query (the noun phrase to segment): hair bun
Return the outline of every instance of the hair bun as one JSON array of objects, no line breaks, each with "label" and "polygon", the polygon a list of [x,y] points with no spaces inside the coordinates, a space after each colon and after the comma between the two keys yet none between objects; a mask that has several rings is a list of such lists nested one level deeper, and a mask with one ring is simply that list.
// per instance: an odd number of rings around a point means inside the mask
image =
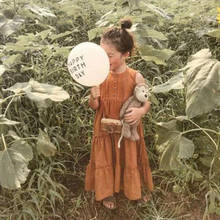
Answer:
[{"label": "hair bun", "polygon": [[121,29],[127,29],[131,28],[132,24],[131,20],[127,19],[123,19],[122,21],[121,19]]}]

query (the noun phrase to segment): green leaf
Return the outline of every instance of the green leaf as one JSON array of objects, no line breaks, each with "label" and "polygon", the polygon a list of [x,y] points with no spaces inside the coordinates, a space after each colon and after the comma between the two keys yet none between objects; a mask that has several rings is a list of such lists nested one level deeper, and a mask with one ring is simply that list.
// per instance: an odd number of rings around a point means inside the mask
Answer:
[{"label": "green leaf", "polygon": [[[27,213],[29,218],[29,215],[32,219],[36,219],[36,215],[35,215],[32,207],[30,207],[24,206],[22,212],[23,213]],[[24,218],[25,220],[26,216],[26,214]]]},{"label": "green leaf", "polygon": [[220,85],[219,81],[220,77],[220,62],[216,60],[210,58],[211,56],[209,49],[204,49],[193,55],[191,60],[182,70],[186,70],[186,80],[185,82],[187,90],[186,95],[186,115],[190,118],[209,112],[220,106]]},{"label": "green leaf", "polygon": [[48,84],[40,83],[32,79],[28,82],[24,83],[17,83],[11,87],[4,90],[13,92],[16,94],[21,92],[25,92],[29,99],[30,99],[36,102],[42,102],[48,100],[48,99],[52,101],[59,102],[63,101],[69,98],[69,94],[60,87]]},{"label": "green leaf", "polygon": [[52,45],[54,46],[47,46],[44,51],[44,53],[45,55],[50,56],[52,55],[53,57],[60,56],[64,58],[65,60],[67,56],[68,57],[69,54],[71,49],[72,49],[72,46],[60,47],[59,45],[55,44]]},{"label": "green leaf", "polygon": [[32,160],[33,156],[32,148],[24,141],[20,140],[16,140],[12,145],[12,147],[8,148],[3,151],[0,152],[0,182],[1,186],[10,189],[15,189],[20,188],[23,183],[25,182],[28,175],[30,171],[27,167],[29,161]]},{"label": "green leaf", "polygon": [[49,10],[50,9],[40,7],[34,4],[29,4],[31,5],[28,5],[25,7],[34,13],[41,17],[56,17],[56,15]]},{"label": "green leaf", "polygon": [[212,37],[219,38],[220,38],[220,28],[216,29],[215,29],[206,33],[208,35]]},{"label": "green leaf", "polygon": [[153,29],[149,28],[147,30],[147,36],[152,38],[155,39],[162,40],[163,41],[167,40],[167,37],[162,33]]},{"label": "green leaf", "polygon": [[42,31],[37,34],[42,38],[40,39],[45,40],[51,32],[51,29],[47,29],[47,30]]},{"label": "green leaf", "polygon": [[180,121],[188,120],[188,117],[186,116],[178,116],[174,118],[177,120]]},{"label": "green leaf", "polygon": [[178,159],[186,159],[192,157],[192,156],[194,152],[194,145],[192,141],[182,136],[181,133],[174,132],[167,141],[162,144],[164,150],[161,156],[160,161],[160,169],[165,170],[171,170],[180,169],[182,165],[181,166],[181,161]]},{"label": "green leaf", "polygon": [[13,55],[12,55],[6,58],[3,62],[3,63],[6,67],[10,68],[20,63],[21,61],[22,55],[20,54],[15,54]]},{"label": "green leaf", "polygon": [[37,143],[36,148],[37,146],[37,150],[39,154],[43,154],[44,156],[49,157],[54,156],[57,150],[56,146],[52,143],[51,142],[49,137],[46,133],[41,130],[40,130]]},{"label": "green leaf", "polygon": [[1,77],[2,73],[3,75],[6,70],[5,66],[4,65],[0,65],[0,75]]},{"label": "green leaf", "polygon": [[17,140],[21,139],[17,134],[15,131],[11,130],[9,130],[8,132],[8,136],[9,134],[13,139]]},{"label": "green leaf", "polygon": [[184,87],[183,83],[184,79],[184,77],[183,72],[180,72],[180,73],[176,75],[170,79],[166,82],[164,83],[153,87],[152,91],[155,93],[166,93],[170,91],[170,90],[177,89],[183,89]]},{"label": "green leaf", "polygon": [[166,65],[165,61],[167,60],[173,55],[174,51],[167,49],[161,49],[163,50],[154,49],[152,46],[148,45],[144,45],[146,46],[141,46],[140,49],[141,54],[144,60],[148,61],[152,61],[156,63],[156,64],[165,65]]},{"label": "green leaf", "polygon": [[145,3],[145,4],[150,10],[158,15],[162,16],[162,17],[167,19],[171,19],[171,17],[162,9],[158,7],[153,5],[154,4],[149,4]]},{"label": "green leaf", "polygon": [[0,20],[0,33],[7,37],[17,31],[24,22],[24,20],[17,16],[16,16],[12,19],[8,19],[4,17],[3,16]]},{"label": "green leaf", "polygon": [[179,150],[178,154],[178,158],[185,159],[191,158],[193,156],[194,150],[195,146],[194,148],[194,143],[190,140],[186,138],[181,135],[179,142],[179,147],[178,145]]},{"label": "green leaf", "polygon": [[73,33],[80,32],[78,31],[80,30],[76,29],[73,31],[67,31],[63,33],[58,34],[54,34],[49,37],[50,39],[54,41],[55,40],[65,37]]},{"label": "green leaf", "polygon": [[176,120],[172,120],[168,122],[163,122],[157,123],[157,136],[158,136],[156,144],[156,148],[157,150],[160,154],[160,169],[165,170],[172,170],[179,169],[183,166],[180,159],[186,159],[192,157],[192,156],[194,152],[194,145],[192,141],[182,136],[181,132],[178,131],[176,127]]},{"label": "green leaf", "polygon": [[180,162],[178,158],[178,146],[180,139],[180,133],[173,133],[173,134],[167,141],[163,143],[160,147],[162,147],[164,150],[160,158],[160,166],[159,166],[161,170],[171,170],[180,169],[181,167],[181,166]]},{"label": "green leaf", "polygon": [[4,115],[0,115],[0,125],[15,125],[21,123],[19,122],[10,120],[6,118],[5,117]]},{"label": "green leaf", "polygon": [[28,50],[40,50],[45,47],[44,46],[39,44],[41,36],[38,34],[34,35],[33,33],[29,33],[25,35],[21,35],[17,38],[17,42],[15,43],[10,43],[10,42],[6,44],[6,50],[8,51],[12,50],[18,52],[22,52]]},{"label": "green leaf", "polygon": [[[51,189],[49,189],[49,193],[52,198],[57,197],[59,199],[63,202],[64,202],[64,201],[61,195],[57,192]],[[54,199],[53,198],[53,200],[54,200]]]},{"label": "green leaf", "polygon": [[90,41],[96,38],[96,37],[100,37],[103,32],[104,27],[103,29],[103,27],[98,27],[93,29],[92,29],[88,31],[88,33],[89,41]]},{"label": "green leaf", "polygon": [[57,5],[56,7],[60,10],[64,12],[69,16],[73,16],[75,18],[82,15],[83,14],[82,7],[81,8],[78,4],[77,6],[77,2],[76,2],[73,4],[72,0],[67,0],[65,1],[60,1]]},{"label": "green leaf", "polygon": [[220,209],[219,205],[220,201],[220,193],[217,191],[212,189],[206,193],[206,199],[207,201],[205,202],[208,202],[208,209],[209,213],[215,213],[219,215],[220,215]]}]

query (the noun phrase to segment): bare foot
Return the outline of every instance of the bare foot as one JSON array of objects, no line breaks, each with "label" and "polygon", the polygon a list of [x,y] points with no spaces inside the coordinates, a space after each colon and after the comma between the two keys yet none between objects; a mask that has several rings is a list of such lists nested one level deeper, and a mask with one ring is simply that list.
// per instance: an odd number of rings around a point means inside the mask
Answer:
[{"label": "bare foot", "polygon": [[138,200],[138,202],[141,206],[142,203],[142,205],[148,203],[149,202],[151,198],[151,194],[149,193],[148,193],[143,196],[142,197],[142,198]]},{"label": "bare foot", "polygon": [[104,199],[103,200],[102,202],[105,207],[112,210],[116,208],[116,201],[114,196],[109,196],[111,197],[108,197]]},{"label": "bare foot", "polygon": [[142,198],[143,202],[148,203],[146,202],[150,201],[151,197],[151,195],[149,194],[145,194]]}]

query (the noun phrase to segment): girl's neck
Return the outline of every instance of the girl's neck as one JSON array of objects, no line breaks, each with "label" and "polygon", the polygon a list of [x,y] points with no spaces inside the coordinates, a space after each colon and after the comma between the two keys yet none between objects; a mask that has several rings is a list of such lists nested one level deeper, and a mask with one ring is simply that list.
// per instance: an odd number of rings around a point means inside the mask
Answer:
[{"label": "girl's neck", "polygon": [[123,64],[118,68],[115,70],[111,70],[111,73],[114,74],[118,74],[122,73],[126,71],[127,67],[126,63]]}]

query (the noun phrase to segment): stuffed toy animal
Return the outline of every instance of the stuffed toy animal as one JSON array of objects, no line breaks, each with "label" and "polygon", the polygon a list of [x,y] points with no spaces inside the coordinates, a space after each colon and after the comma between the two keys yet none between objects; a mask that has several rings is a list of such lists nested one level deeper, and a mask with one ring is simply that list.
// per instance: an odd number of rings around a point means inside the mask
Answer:
[{"label": "stuffed toy animal", "polygon": [[139,83],[135,86],[133,95],[127,99],[125,103],[123,105],[120,111],[120,119],[122,123],[122,127],[121,136],[118,142],[118,146],[120,149],[120,143],[123,137],[128,138],[134,141],[135,141],[139,140],[139,136],[137,132],[137,127],[139,122],[134,123],[136,124],[130,125],[124,121],[124,116],[127,110],[128,109],[132,107],[141,107],[143,103],[144,103],[148,100],[149,92],[148,86],[144,83]]}]

